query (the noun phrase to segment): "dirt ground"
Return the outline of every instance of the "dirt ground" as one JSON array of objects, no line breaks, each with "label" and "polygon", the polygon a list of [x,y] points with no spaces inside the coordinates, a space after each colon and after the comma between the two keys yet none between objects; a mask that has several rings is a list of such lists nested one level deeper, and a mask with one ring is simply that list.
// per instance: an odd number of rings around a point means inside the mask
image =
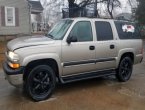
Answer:
[{"label": "dirt ground", "polygon": [[6,48],[6,42],[0,42],[0,52],[1,54],[5,52]]},{"label": "dirt ground", "polygon": [[2,62],[3,62],[5,58],[4,54],[0,54],[0,70],[2,67]]},{"label": "dirt ground", "polygon": [[5,54],[6,48],[6,42],[0,42],[0,69],[2,67],[1,63],[4,61],[5,57],[4,52]]}]

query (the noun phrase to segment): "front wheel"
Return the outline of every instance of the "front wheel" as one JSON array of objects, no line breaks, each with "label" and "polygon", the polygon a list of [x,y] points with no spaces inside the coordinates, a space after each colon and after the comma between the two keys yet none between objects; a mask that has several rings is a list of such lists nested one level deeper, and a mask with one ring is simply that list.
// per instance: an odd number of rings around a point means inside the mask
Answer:
[{"label": "front wheel", "polygon": [[129,57],[124,57],[121,61],[117,70],[116,69],[117,74],[116,72],[116,78],[121,82],[125,82],[129,80],[132,74],[133,66],[133,62],[131,58]]},{"label": "front wheel", "polygon": [[50,66],[44,65],[40,65],[35,67],[34,67],[28,76],[26,80],[25,86],[26,88],[26,90],[29,96],[36,101],[39,101],[44,100],[51,96],[52,93],[55,87],[56,81],[55,74],[53,70]]}]

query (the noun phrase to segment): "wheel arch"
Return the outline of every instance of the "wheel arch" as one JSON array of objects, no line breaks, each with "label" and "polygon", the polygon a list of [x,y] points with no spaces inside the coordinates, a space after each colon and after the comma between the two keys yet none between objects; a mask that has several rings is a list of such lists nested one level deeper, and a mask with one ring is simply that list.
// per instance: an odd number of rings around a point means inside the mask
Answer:
[{"label": "wheel arch", "polygon": [[122,55],[120,60],[121,60],[125,57],[127,56],[130,57],[133,62],[134,62],[134,53],[132,52],[127,52]]},{"label": "wheel arch", "polygon": [[25,64],[25,68],[23,78],[25,80],[29,73],[35,66],[42,65],[48,65],[52,68],[54,69],[55,74],[57,78],[60,78],[60,75],[62,72],[60,65],[61,65],[60,61],[54,58],[40,58],[40,56],[38,60],[37,57],[35,60],[33,56],[33,59],[29,60],[30,61]]},{"label": "wheel arch", "polygon": [[117,60],[116,65],[116,67],[117,69],[120,62],[122,59],[123,58],[126,56],[129,56],[133,61],[134,63],[135,57],[135,50],[131,48],[125,48],[127,49],[123,49],[119,51]]}]

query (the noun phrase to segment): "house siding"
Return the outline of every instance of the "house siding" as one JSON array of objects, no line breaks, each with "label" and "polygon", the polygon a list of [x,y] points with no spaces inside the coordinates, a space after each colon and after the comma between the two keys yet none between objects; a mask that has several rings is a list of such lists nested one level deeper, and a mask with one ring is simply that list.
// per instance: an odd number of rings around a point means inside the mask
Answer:
[{"label": "house siding", "polygon": [[[5,16],[0,14],[0,30],[0,35],[10,35],[25,34],[31,34],[31,29],[30,16],[30,12],[28,2],[25,0],[0,0],[0,6],[1,7],[4,6],[13,7],[17,8],[18,10],[19,15],[18,13],[19,18],[15,20],[19,20],[18,23],[16,21],[16,26],[2,26],[3,23],[2,22],[1,18],[4,18],[1,16]],[[0,13],[1,13],[2,9],[1,11],[1,8],[0,8]]]}]

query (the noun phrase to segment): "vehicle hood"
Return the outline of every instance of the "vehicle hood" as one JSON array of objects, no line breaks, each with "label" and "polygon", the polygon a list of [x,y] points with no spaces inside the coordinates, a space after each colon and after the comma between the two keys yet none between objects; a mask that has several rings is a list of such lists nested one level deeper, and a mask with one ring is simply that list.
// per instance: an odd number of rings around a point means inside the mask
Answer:
[{"label": "vehicle hood", "polygon": [[9,42],[8,43],[7,45],[8,49],[13,51],[18,49],[32,46],[33,46],[48,45],[54,43],[54,40],[45,36],[26,36],[28,37],[23,37],[17,38]]}]

